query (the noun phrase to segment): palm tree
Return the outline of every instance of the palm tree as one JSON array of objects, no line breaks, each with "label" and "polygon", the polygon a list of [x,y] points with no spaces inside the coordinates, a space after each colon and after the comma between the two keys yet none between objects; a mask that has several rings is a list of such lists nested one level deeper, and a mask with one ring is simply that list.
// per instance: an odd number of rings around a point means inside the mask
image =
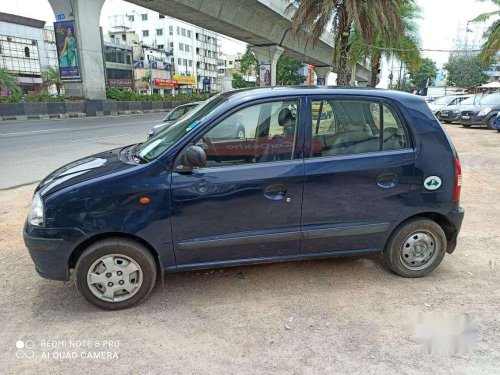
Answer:
[{"label": "palm tree", "polygon": [[[484,35],[486,39],[485,43],[483,44],[480,56],[481,61],[485,62],[487,61],[500,51],[500,20],[496,19],[493,23],[486,31]],[[472,20],[472,22],[485,22],[491,18],[491,17],[500,16],[500,4],[500,0],[478,0],[482,2],[486,1],[490,1],[499,7],[499,9],[494,11],[481,14]]]},{"label": "palm tree", "polygon": [[44,84],[45,87],[47,88],[55,84],[57,92],[57,95],[61,95],[61,90],[64,84],[64,83],[61,78],[60,75],[59,69],[53,67],[50,67],[46,68],[42,73],[42,77]]},{"label": "palm tree", "polygon": [[369,60],[370,70],[371,70],[369,86],[374,87],[378,84],[378,78],[382,57],[384,57],[388,60],[393,57],[395,57],[411,69],[417,69],[420,63],[420,55],[418,37],[418,27],[414,20],[419,16],[420,8],[415,4],[413,0],[404,0],[399,9],[402,22],[403,30],[401,34],[393,34],[385,38],[383,30],[379,29],[376,32],[375,40],[372,45],[367,45],[363,40],[362,36],[355,31],[351,35],[349,57],[352,67],[358,62]]},{"label": "palm tree", "polygon": [[20,88],[18,84],[17,78],[6,70],[2,68],[0,68],[0,88],[3,88],[12,92],[19,92]]},{"label": "palm tree", "polygon": [[361,40],[367,44],[374,44],[379,31],[382,37],[387,38],[394,34],[402,34],[403,26],[400,11],[401,4],[406,0],[388,0],[384,1],[376,0],[290,0],[289,9],[296,9],[292,17],[293,30],[296,35],[305,35],[306,39],[314,45],[328,26],[334,34],[334,47],[332,63],[337,67],[337,85],[347,85],[350,72],[348,64],[349,59],[350,39],[351,32],[357,32]]}]

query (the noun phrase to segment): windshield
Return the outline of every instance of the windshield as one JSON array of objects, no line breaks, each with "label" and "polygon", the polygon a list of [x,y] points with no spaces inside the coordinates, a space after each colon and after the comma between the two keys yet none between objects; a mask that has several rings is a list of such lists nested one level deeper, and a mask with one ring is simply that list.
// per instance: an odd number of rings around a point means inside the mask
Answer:
[{"label": "windshield", "polygon": [[180,118],[170,126],[160,132],[155,136],[149,139],[140,146],[137,151],[137,155],[148,161],[155,159],[184,136],[188,132],[198,125],[203,122],[204,118],[213,110],[227,100],[225,96],[218,94],[209,99],[192,110]]},{"label": "windshield", "polygon": [[471,105],[479,102],[480,98],[480,96],[476,95],[475,96],[469,97],[466,99],[465,99],[458,104],[462,105]]},{"label": "windshield", "polygon": [[442,105],[446,105],[450,103],[454,98],[450,96],[447,96],[439,98],[433,102],[431,103],[433,104]]},{"label": "windshield", "polygon": [[480,102],[481,105],[500,105],[500,94],[492,94],[485,96]]},{"label": "windshield", "polygon": [[187,108],[183,106],[179,106],[171,111],[164,119],[164,121],[172,121],[177,119],[185,113],[186,109]]}]

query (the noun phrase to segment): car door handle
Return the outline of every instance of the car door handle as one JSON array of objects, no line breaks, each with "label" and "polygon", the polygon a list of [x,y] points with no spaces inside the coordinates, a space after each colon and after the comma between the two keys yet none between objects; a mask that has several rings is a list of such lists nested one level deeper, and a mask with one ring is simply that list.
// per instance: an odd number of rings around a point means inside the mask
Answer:
[{"label": "car door handle", "polygon": [[394,173],[386,173],[379,175],[377,178],[377,184],[379,187],[387,189],[388,188],[392,188],[396,186],[398,182],[398,175]]},{"label": "car door handle", "polygon": [[287,190],[286,186],[282,184],[274,184],[266,187],[264,191],[264,196],[269,199],[272,200],[280,200],[284,198],[286,194]]}]

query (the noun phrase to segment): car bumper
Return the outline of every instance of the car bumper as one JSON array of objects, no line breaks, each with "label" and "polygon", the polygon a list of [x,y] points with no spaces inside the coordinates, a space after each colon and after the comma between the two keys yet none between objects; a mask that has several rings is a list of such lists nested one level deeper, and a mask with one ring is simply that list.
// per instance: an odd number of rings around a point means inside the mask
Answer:
[{"label": "car bumper", "polygon": [[463,219],[464,217],[465,211],[463,207],[455,207],[447,216],[451,222],[454,228],[452,233],[451,238],[448,239],[447,252],[451,254],[456,249],[457,238],[461,228]]},{"label": "car bumper", "polygon": [[65,281],[69,279],[69,258],[71,253],[79,242],[80,243],[87,237],[83,232],[78,229],[74,228],[52,229],[35,227],[30,225],[26,222],[24,227],[23,236],[25,244],[34,263],[36,271],[41,277],[54,280],[60,280]]},{"label": "car bumper", "polygon": [[460,119],[460,124],[465,125],[487,125],[487,116],[480,116],[470,115],[472,116],[468,116],[468,118],[464,118],[462,115]]}]

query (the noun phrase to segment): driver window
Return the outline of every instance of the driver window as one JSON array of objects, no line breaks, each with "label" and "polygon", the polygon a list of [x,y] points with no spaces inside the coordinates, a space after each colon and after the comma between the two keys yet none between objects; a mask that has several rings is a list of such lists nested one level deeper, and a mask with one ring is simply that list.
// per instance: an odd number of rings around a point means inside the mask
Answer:
[{"label": "driver window", "polygon": [[231,115],[216,125],[195,143],[204,149],[207,157],[207,167],[235,166],[236,165],[291,160],[293,156],[298,114],[298,101],[279,101],[254,105],[243,109]]}]

